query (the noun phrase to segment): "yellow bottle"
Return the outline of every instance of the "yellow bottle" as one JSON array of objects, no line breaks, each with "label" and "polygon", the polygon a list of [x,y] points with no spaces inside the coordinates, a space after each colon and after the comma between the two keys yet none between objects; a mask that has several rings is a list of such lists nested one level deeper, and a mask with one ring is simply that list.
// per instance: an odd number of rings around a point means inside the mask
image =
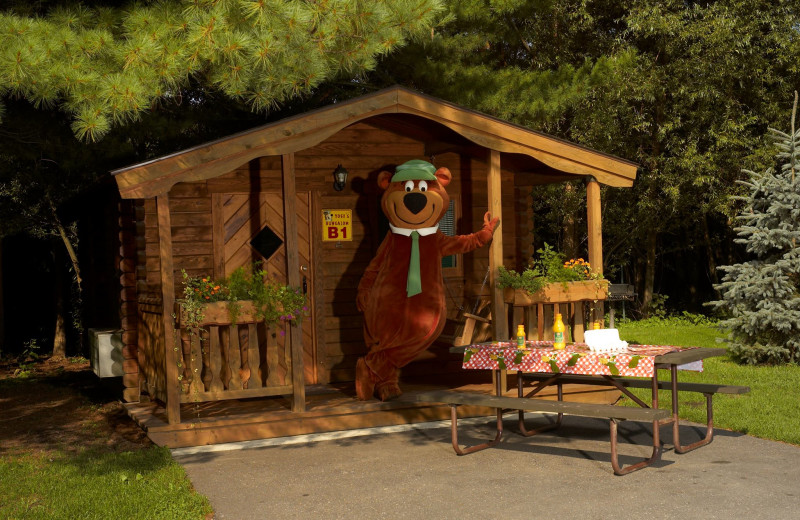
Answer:
[{"label": "yellow bottle", "polygon": [[593,325],[593,329],[596,330],[598,330],[602,328],[602,324],[601,321],[595,321]]},{"label": "yellow bottle", "polygon": [[524,329],[524,325],[520,324],[518,327],[516,334],[516,341],[518,349],[524,349],[526,346],[525,342],[526,338],[525,330]]},{"label": "yellow bottle", "polygon": [[562,320],[562,316],[559,312],[555,317],[555,321],[553,326],[554,336],[554,349],[565,349],[565,342],[564,338],[565,326]]}]

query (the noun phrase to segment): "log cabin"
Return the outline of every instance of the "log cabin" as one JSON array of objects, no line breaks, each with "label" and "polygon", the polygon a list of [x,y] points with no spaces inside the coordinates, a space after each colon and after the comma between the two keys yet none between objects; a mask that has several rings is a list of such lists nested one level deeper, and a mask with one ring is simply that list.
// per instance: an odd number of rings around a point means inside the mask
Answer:
[{"label": "log cabin", "polygon": [[[356,285],[389,228],[381,212],[377,174],[411,159],[425,159],[452,170],[451,205],[441,224],[443,232],[462,235],[479,229],[487,209],[502,220],[489,247],[443,260],[449,318],[457,327],[464,314],[485,306],[492,338],[509,338],[509,319],[519,318],[495,283],[498,266],[521,269],[533,255],[531,195],[534,185],[581,180],[586,184],[589,255],[591,265],[602,265],[600,186],[631,187],[636,175],[636,164],[396,86],[111,172],[122,197],[120,225],[121,312],[125,363],[124,396],[128,410],[156,443],[178,447],[439,419],[447,416],[447,409],[406,403],[357,402],[353,386],[355,360],[365,353],[361,317],[355,305]],[[207,318],[200,335],[187,335],[174,308],[182,293],[182,274],[220,278],[253,261],[264,261],[271,276],[307,293],[309,316],[284,331],[269,330],[246,315],[234,323],[222,316]],[[483,374],[467,374],[447,348],[453,338],[446,337],[403,371],[404,388],[439,386],[492,385]],[[331,231],[326,215],[344,215],[345,225]],[[346,182],[337,182],[333,173],[347,170]]]}]

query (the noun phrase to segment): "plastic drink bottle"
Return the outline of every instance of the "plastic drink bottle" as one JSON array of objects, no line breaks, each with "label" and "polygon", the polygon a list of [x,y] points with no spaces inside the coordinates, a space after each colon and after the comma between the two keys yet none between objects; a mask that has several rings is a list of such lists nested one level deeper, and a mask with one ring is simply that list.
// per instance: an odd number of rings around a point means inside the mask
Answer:
[{"label": "plastic drink bottle", "polygon": [[526,345],[525,344],[526,336],[524,327],[521,323],[518,327],[516,334],[516,340],[517,348],[524,349]]},{"label": "plastic drink bottle", "polygon": [[559,312],[555,317],[553,328],[554,334],[554,349],[565,349],[565,343],[564,336],[565,328],[564,324],[562,320],[562,316]]}]

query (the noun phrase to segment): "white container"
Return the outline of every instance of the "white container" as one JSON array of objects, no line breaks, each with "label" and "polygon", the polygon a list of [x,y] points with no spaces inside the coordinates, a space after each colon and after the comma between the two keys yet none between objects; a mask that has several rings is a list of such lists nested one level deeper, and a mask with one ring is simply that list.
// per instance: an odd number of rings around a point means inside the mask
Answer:
[{"label": "white container", "polygon": [[91,350],[91,366],[96,375],[101,378],[112,377],[118,377],[124,374],[123,366],[122,341],[122,331],[115,329],[89,329],[89,335]]},{"label": "white container", "polygon": [[627,348],[627,342],[620,340],[618,329],[593,329],[584,332],[584,340],[591,351],[603,352],[621,350]]}]

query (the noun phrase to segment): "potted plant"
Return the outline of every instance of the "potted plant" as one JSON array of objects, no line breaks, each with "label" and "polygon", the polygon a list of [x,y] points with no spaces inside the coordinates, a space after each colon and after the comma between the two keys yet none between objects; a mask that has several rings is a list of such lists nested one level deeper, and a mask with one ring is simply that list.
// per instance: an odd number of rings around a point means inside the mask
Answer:
[{"label": "potted plant", "polygon": [[536,303],[563,302],[589,300],[602,300],[607,298],[609,282],[600,274],[594,271],[589,263],[580,258],[567,260],[563,254],[554,251],[546,242],[544,247],[538,250],[538,259],[533,260],[526,269],[519,273],[501,266],[499,270],[498,286],[504,289],[504,302],[516,305],[530,305]]},{"label": "potted plant", "polygon": [[191,333],[204,325],[227,325],[262,321],[271,327],[277,324],[298,322],[308,310],[306,297],[300,289],[279,283],[273,278],[258,263],[247,269],[240,267],[224,280],[213,280],[209,277],[191,277],[183,270],[184,297],[176,302],[177,309],[176,316],[179,327],[189,329]]}]

